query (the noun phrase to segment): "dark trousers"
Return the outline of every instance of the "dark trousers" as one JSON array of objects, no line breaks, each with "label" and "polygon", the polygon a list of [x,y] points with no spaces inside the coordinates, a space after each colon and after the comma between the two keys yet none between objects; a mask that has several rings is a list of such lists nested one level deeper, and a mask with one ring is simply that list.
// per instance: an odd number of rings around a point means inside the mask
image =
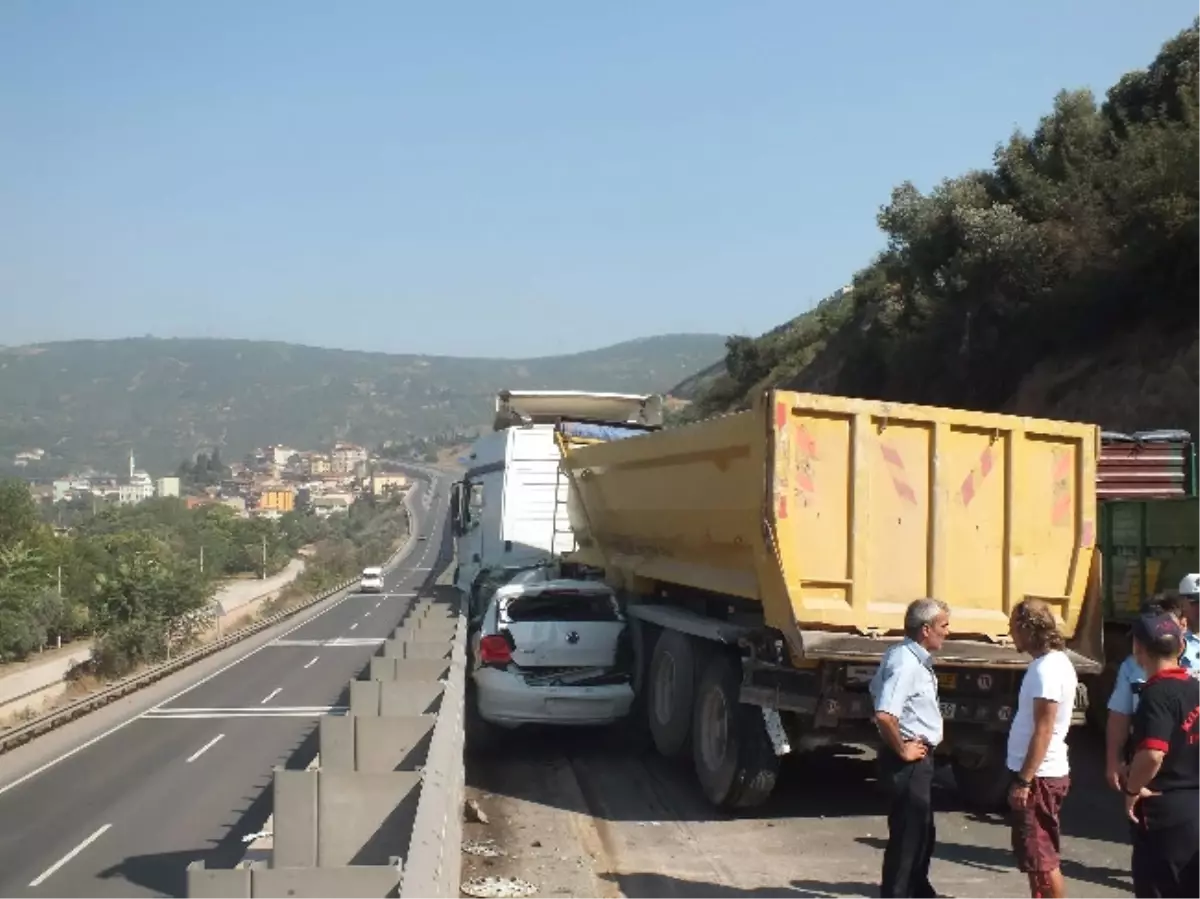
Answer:
[{"label": "dark trousers", "polygon": [[1140,827],[1133,828],[1132,876],[1135,897],[1200,897],[1200,852],[1197,841],[1200,836],[1196,822],[1179,826],[1148,830]]},{"label": "dark trousers", "polygon": [[932,755],[917,762],[905,762],[884,746],[880,751],[881,776],[891,795],[891,803],[888,818],[889,838],[884,854],[880,897],[914,897],[928,899],[937,895],[929,880],[929,872],[936,836],[931,798],[934,769]]}]

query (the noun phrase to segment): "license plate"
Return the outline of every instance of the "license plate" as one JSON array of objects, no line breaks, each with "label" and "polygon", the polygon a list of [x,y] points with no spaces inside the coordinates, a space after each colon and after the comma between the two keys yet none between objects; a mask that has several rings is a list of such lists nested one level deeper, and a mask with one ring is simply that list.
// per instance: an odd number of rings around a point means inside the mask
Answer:
[{"label": "license plate", "polygon": [[937,680],[939,687],[945,689],[955,689],[957,682],[957,674],[953,673],[937,673]]},{"label": "license plate", "polygon": [[953,719],[956,711],[956,706],[954,703],[940,702],[939,705],[942,716],[945,719]]}]

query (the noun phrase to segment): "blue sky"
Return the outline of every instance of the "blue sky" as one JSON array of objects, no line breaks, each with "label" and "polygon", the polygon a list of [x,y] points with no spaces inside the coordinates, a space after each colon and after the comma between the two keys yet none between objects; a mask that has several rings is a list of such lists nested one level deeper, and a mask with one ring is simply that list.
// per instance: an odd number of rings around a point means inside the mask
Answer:
[{"label": "blue sky", "polygon": [[874,214],[902,179],[923,187],[987,162],[1014,127],[1031,128],[1063,87],[1090,87],[1101,95],[1124,71],[1149,64],[1161,43],[1192,21],[1195,1],[1013,0],[1008,3],[658,0],[652,3],[474,2],[176,2],[5,0],[0,18],[0,344],[142,335],[268,338],[355,349],[469,355],[527,356],[572,351],[667,331],[760,332],[798,313],[846,281],[883,245]]}]

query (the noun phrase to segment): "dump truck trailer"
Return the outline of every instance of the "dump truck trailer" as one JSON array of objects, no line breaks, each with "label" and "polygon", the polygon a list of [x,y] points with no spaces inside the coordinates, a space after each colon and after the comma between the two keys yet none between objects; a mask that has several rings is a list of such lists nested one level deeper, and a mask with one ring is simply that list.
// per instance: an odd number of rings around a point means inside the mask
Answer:
[{"label": "dump truck trailer", "polygon": [[[748,808],[763,802],[773,790],[781,755],[822,745],[877,743],[868,684],[883,653],[903,637],[903,616],[910,601],[927,595],[950,603],[952,635],[936,658],[946,737],[936,757],[952,765],[964,799],[991,808],[1004,796],[1004,745],[1028,657],[1016,652],[1007,633],[1010,612],[1024,597],[1042,599],[1053,607],[1078,671],[1096,673],[1103,658],[1096,506],[1097,427],[1081,424],[775,390],[763,393],[750,410],[660,432],[611,442],[576,440],[561,432],[562,469],[568,476],[568,516],[578,546],[565,561],[602,570],[624,601],[632,623],[636,690],[655,745],[667,757],[691,757],[705,796],[721,808]],[[1076,699],[1076,720],[1082,722],[1088,698],[1082,689]]]}]

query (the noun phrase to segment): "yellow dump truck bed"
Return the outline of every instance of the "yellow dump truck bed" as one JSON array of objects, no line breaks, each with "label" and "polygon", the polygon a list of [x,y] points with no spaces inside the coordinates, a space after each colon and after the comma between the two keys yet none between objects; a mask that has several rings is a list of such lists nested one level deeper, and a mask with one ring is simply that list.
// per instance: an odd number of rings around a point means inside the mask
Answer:
[{"label": "yellow dump truck bed", "polygon": [[900,633],[907,603],[926,595],[950,602],[954,634],[1000,643],[1006,639],[1010,609],[1025,596],[1047,600],[1056,610],[1068,639],[1076,632],[1088,585],[1096,534],[1096,467],[1100,430],[1093,425],[771,390],[749,411],[649,435],[567,449],[562,464],[571,477],[570,517],[580,548],[576,559],[605,567],[611,578],[634,590],[650,580],[761,601],[766,624],[788,634],[815,629],[867,636]]}]

